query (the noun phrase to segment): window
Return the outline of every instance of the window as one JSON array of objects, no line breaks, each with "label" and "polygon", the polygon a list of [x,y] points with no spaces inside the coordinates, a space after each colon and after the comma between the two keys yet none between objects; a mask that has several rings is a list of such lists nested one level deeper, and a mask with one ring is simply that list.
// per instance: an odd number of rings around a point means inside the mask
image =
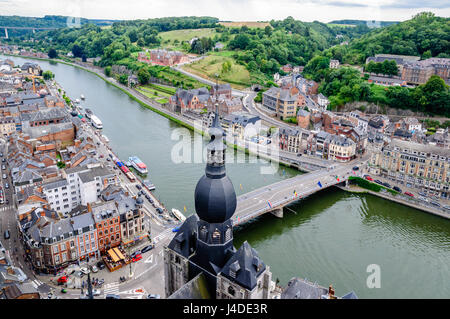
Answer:
[{"label": "window", "polygon": [[58,245],[54,245],[56,246],[53,246],[53,253],[58,253],[59,252]]}]

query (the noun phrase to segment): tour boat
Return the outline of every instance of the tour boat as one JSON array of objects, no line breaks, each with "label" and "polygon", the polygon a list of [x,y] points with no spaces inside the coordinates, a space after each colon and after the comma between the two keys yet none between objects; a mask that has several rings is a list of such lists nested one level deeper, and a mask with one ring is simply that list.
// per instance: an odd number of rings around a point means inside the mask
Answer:
[{"label": "tour boat", "polygon": [[76,99],[75,102],[75,103],[79,104],[81,102],[80,99]]},{"label": "tour boat", "polygon": [[80,97],[82,99],[80,100],[85,100],[85,97],[82,93]]},{"label": "tour boat", "polygon": [[93,126],[98,129],[102,129],[103,127],[102,123],[98,117],[92,114],[91,117],[91,121]]},{"label": "tour boat", "polygon": [[172,208],[172,213],[176,218],[182,222],[184,222],[186,219],[186,217],[178,210],[174,208]]},{"label": "tour boat", "polygon": [[142,182],[144,186],[145,187],[150,191],[154,190],[156,189],[154,185],[154,184],[151,183],[150,180],[143,180]]},{"label": "tour boat", "polygon": [[136,169],[137,172],[144,175],[148,173],[147,166],[136,156],[132,156],[128,158],[133,168]]}]

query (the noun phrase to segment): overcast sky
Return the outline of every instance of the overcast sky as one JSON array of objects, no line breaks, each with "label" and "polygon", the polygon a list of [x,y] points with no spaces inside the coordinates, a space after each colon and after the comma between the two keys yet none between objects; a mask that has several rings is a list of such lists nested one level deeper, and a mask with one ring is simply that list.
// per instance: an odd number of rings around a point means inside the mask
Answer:
[{"label": "overcast sky", "polygon": [[430,11],[439,16],[450,17],[450,1],[446,0],[127,0],[36,0],[0,0],[0,15],[16,15],[41,17],[45,15],[61,15],[76,16],[88,18],[123,19],[149,18],[175,16],[213,16],[221,20],[242,21],[265,21],[273,19],[283,19],[290,16],[303,21],[317,21],[327,22],[338,19],[350,19],[400,21],[407,20],[417,13],[423,11]]}]

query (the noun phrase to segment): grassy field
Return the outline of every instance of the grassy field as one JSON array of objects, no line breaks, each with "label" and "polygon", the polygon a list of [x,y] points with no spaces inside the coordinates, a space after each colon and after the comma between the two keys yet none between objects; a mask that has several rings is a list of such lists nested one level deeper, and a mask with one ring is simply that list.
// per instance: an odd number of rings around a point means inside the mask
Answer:
[{"label": "grassy field", "polygon": [[220,22],[218,23],[227,27],[239,27],[246,26],[250,28],[265,28],[266,26],[270,26],[270,23],[268,22],[258,22],[246,21],[243,21],[239,22]]},{"label": "grassy field", "polygon": [[211,28],[205,28],[201,29],[186,29],[176,30],[165,32],[159,33],[159,36],[161,36],[163,42],[168,40],[171,42],[175,41],[173,40],[178,40],[180,42],[184,41],[188,41],[195,37],[199,38],[204,37],[209,37],[213,38],[216,33],[215,29]]},{"label": "grassy field", "polygon": [[160,92],[141,87],[137,87],[136,90],[149,98],[161,104],[167,103],[168,101],[167,95],[164,95]]},{"label": "grassy field", "polygon": [[[235,63],[233,59],[229,57],[217,55],[211,55],[201,60],[191,64],[183,66],[184,69],[190,72],[200,76],[207,79],[214,81],[215,79],[215,74],[219,74],[219,80],[230,83],[234,87],[240,89],[247,87],[251,85],[251,79],[249,71],[243,66]],[[222,65],[226,61],[232,62],[231,71],[225,73],[221,73]]]}]

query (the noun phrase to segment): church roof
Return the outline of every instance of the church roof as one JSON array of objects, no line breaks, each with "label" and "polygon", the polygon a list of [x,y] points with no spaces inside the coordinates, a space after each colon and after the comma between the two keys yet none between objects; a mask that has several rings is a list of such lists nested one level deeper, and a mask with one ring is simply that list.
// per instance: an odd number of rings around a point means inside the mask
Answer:
[{"label": "church roof", "polygon": [[199,274],[176,291],[170,296],[169,295],[168,299],[212,299],[208,291],[206,279],[203,273],[199,273]]},{"label": "church roof", "polygon": [[197,215],[193,214],[194,215],[189,216],[180,227],[177,233],[170,243],[169,242],[168,248],[187,258],[195,251],[195,243],[197,227],[197,223],[199,219]]},{"label": "church roof", "polygon": [[250,290],[253,290],[257,283],[258,277],[265,271],[266,267],[264,263],[259,257],[257,251],[251,247],[249,243],[246,240],[242,245],[228,261],[223,268],[221,274],[229,279]]}]

